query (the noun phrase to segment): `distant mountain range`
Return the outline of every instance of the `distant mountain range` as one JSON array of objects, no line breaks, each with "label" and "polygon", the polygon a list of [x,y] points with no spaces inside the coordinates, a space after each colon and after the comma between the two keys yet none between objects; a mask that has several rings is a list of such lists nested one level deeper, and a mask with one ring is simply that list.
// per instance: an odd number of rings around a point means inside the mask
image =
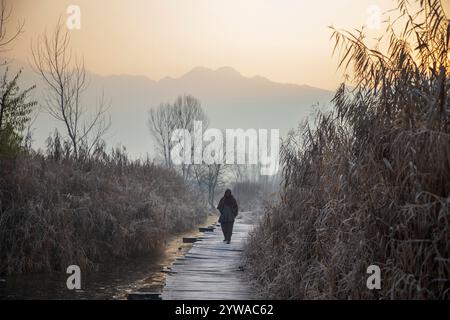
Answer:
[{"label": "distant mountain range", "polygon": [[[210,120],[210,127],[219,128],[255,128],[280,129],[282,135],[286,134],[290,128],[294,128],[313,111],[314,107],[318,105],[328,109],[334,92],[304,85],[277,83],[259,76],[249,78],[243,76],[231,67],[224,67],[214,70],[202,67],[197,67],[178,78],[165,78],[155,81],[143,76],[121,75],[101,76],[89,73],[90,85],[85,95],[84,101],[93,105],[98,97],[103,93],[106,100],[111,102],[110,114],[113,126],[106,140],[111,147],[120,144],[124,145],[132,156],[143,156],[147,153],[154,155],[153,144],[147,125],[148,110],[164,102],[172,102],[180,94],[191,94],[199,99]],[[34,144],[36,148],[44,146],[49,133],[54,131],[56,123],[44,110],[33,124],[34,132]],[[25,64],[20,82],[24,87],[33,84],[37,85],[35,93],[37,101],[43,101],[43,87],[39,77]],[[19,63],[11,65],[11,69],[16,69]]]}]

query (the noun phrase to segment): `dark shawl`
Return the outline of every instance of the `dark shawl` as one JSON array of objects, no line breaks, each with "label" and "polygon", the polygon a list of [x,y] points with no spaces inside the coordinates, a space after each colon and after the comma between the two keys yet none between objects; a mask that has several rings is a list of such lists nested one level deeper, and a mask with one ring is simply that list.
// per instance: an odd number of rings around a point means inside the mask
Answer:
[{"label": "dark shawl", "polygon": [[222,213],[223,210],[225,206],[229,206],[232,210],[233,213],[235,217],[238,215],[238,207],[237,203],[235,199],[231,193],[231,190],[228,189],[225,193],[225,194],[221,199],[219,202],[217,209]]}]

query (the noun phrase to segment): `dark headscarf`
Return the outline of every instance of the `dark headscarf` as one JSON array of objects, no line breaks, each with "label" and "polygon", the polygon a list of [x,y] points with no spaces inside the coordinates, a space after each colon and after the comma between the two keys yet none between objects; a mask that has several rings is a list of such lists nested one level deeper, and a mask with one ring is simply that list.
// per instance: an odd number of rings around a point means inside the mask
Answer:
[{"label": "dark headscarf", "polygon": [[237,216],[238,212],[238,206],[236,201],[232,194],[230,189],[226,189],[224,196],[223,196],[219,202],[217,209],[218,209],[221,213],[225,205],[231,207],[232,211],[235,216]]}]

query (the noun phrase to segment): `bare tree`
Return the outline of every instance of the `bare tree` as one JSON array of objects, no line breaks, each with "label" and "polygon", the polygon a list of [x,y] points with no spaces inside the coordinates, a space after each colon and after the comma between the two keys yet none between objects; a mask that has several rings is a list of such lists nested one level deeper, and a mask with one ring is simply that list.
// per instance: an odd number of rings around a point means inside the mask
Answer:
[{"label": "bare tree", "polygon": [[[7,1],[5,0],[1,0],[0,3],[0,54],[6,51],[9,44],[15,40],[23,30],[24,22],[18,22],[17,26],[14,31],[10,34],[10,30],[7,26],[12,14],[12,6],[8,6]],[[0,64],[5,64],[8,62],[4,61]]]},{"label": "bare tree", "polygon": [[[207,117],[202,108],[200,101],[196,98],[190,95],[186,95],[184,96],[179,96],[173,105],[173,111],[176,124],[177,128],[184,129],[188,131],[192,134],[194,130],[194,122],[198,121],[202,122],[203,130],[208,127],[208,121]],[[180,165],[183,177],[186,180],[190,178],[192,165],[183,163]],[[191,144],[192,155],[194,146]]]},{"label": "bare tree", "polygon": [[[164,164],[168,167],[173,167],[171,156],[171,152],[172,148],[177,141],[172,141],[172,133],[177,129],[184,129],[193,134],[195,121],[201,121],[204,129],[208,126],[208,119],[202,108],[199,100],[191,95],[179,95],[173,104],[167,103],[162,103],[156,108],[150,109],[149,114],[148,126],[157,143],[164,160]],[[183,164],[180,166],[183,177],[186,181],[191,175],[192,164]]]},{"label": "bare tree", "polygon": [[156,108],[152,108],[149,112],[149,116],[148,125],[151,133],[155,139],[158,146],[163,157],[165,166],[170,168],[172,165],[170,151],[173,145],[171,138],[172,133],[175,129],[176,124],[172,115],[172,108],[171,104],[167,103],[162,103]]},{"label": "bare tree", "polygon": [[76,58],[70,46],[70,34],[59,20],[53,33],[44,35],[38,39],[37,43],[32,46],[33,68],[42,78],[49,89],[46,104],[48,112],[56,119],[64,123],[68,137],[71,142],[74,156],[78,158],[79,149],[81,145],[89,151],[104,135],[110,126],[110,119],[106,117],[107,106],[104,101],[103,96],[98,100],[94,111],[88,113],[86,107],[82,102],[82,95],[88,86],[83,58]]},{"label": "bare tree", "polygon": [[223,186],[226,181],[225,177],[228,170],[229,166],[224,164],[209,164],[211,165],[203,164],[195,165],[193,170],[195,178],[200,189],[206,191],[208,196],[208,202],[211,207],[215,207],[214,203],[215,195],[217,188]]},{"label": "bare tree", "polygon": [[[226,183],[230,182],[228,175],[231,171],[232,165],[224,163],[226,156],[226,147],[225,149],[226,142],[222,140],[221,150],[217,150],[213,152],[219,152],[221,153],[217,160],[221,159],[222,157],[222,161],[218,161],[213,163],[205,163],[197,164],[193,166],[194,177],[200,189],[207,193],[208,202],[212,208],[216,208],[214,203],[216,191],[218,188],[223,187]],[[203,145],[203,153],[207,145]],[[222,131],[222,136],[224,133]]]}]

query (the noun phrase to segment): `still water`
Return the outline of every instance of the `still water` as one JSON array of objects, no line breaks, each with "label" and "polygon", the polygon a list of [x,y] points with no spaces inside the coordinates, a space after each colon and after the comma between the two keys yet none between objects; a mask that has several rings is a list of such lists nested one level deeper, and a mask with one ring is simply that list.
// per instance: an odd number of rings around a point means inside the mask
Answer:
[{"label": "still water", "polygon": [[[170,237],[165,242],[165,246],[161,253],[148,255],[124,261],[99,265],[95,271],[81,271],[81,290],[67,290],[66,282],[70,274],[66,274],[65,271],[41,274],[30,274],[5,277],[0,275],[0,299],[126,299],[128,293],[138,291],[161,292],[164,286],[166,273],[160,271],[169,266],[178,258],[182,256],[191,248],[193,244],[183,243],[183,237],[198,237],[201,233],[196,229]],[[216,222],[218,217],[211,215],[201,226],[206,227]]]},{"label": "still water", "polygon": [[50,274],[31,274],[6,277],[0,277],[0,299],[126,299],[127,293],[138,290],[155,291],[159,291],[164,282],[164,276],[160,271],[164,262],[161,255],[151,257],[147,257],[98,266],[97,271],[85,271],[81,270],[81,290],[68,290],[66,284],[67,278],[71,275],[64,272],[58,272]]}]

